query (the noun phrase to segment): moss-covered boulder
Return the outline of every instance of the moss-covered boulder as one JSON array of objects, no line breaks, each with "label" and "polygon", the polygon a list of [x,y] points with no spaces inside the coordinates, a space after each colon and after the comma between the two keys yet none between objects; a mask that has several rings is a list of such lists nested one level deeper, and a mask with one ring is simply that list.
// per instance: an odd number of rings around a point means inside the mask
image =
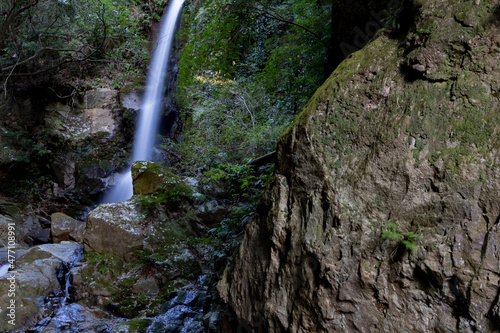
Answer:
[{"label": "moss-covered boulder", "polygon": [[164,167],[156,163],[145,161],[137,161],[133,163],[132,168],[133,191],[134,195],[147,195],[160,192],[168,194],[173,198],[181,195],[188,196],[193,193],[192,189],[180,178]]},{"label": "moss-covered boulder", "polygon": [[[249,224],[235,260],[219,284],[220,293],[234,309],[245,330],[259,332],[497,332],[500,322],[499,307],[500,257],[498,252],[500,209],[500,125],[500,26],[498,1],[416,0],[401,3],[407,30],[381,31],[361,50],[352,54],[333,72],[279,142],[275,175],[253,221]],[[422,235],[418,242],[412,235]]]}]

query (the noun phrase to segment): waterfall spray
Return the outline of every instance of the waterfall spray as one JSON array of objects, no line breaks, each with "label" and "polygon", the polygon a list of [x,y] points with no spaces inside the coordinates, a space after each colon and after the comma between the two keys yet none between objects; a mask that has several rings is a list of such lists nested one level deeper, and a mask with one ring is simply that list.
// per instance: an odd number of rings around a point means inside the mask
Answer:
[{"label": "waterfall spray", "polygon": [[[163,20],[157,42],[149,69],[147,85],[134,137],[133,154],[128,167],[135,161],[142,160],[151,160],[153,153],[153,147],[158,130],[158,125],[162,107],[162,101],[170,53],[176,27],[176,23],[183,5],[184,0],[171,0],[167,13],[163,18]],[[109,191],[105,196],[103,202],[120,202],[131,198],[133,193],[131,171],[127,171],[119,176],[119,180],[116,186]]]}]

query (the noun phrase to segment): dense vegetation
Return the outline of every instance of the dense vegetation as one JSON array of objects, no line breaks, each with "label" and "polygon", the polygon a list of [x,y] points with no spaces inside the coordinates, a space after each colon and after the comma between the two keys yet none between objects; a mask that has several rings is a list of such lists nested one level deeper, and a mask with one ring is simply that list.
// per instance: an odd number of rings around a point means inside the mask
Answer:
[{"label": "dense vegetation", "polygon": [[64,86],[70,86],[79,90],[97,86],[123,87],[126,82],[142,77],[147,64],[148,50],[146,37],[154,19],[158,19],[167,0],[151,0],[146,2],[135,0],[0,0],[0,72],[5,88],[10,82],[32,86],[35,82],[49,81]]},{"label": "dense vegetation", "polygon": [[205,0],[186,2],[182,29],[180,35],[185,44],[179,64],[178,102],[182,110],[186,125],[179,147],[184,156],[185,164],[204,170],[226,163],[239,163],[274,149],[277,138],[307,101],[323,80],[331,27],[331,1],[289,0],[285,1],[267,0],[255,2],[240,0]]}]

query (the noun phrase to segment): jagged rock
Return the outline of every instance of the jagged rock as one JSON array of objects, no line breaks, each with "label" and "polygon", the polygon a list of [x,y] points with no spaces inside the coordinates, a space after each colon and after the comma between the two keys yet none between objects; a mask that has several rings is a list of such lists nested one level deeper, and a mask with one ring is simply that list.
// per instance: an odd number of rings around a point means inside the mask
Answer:
[{"label": "jagged rock", "polygon": [[[500,275],[498,246],[500,207],[499,135],[500,105],[498,94],[500,68],[498,6],[490,2],[479,2],[472,8],[464,1],[420,0],[402,10],[413,13],[412,28],[395,40],[388,32],[381,32],[366,46],[346,59],[318,91],[279,142],[275,176],[259,207],[254,221],[249,223],[237,256],[218,285],[220,294],[231,306],[240,320],[239,330],[262,332],[490,332],[498,330],[498,302]],[[413,253],[404,242],[409,239],[401,233],[422,234]],[[393,239],[382,237],[390,222],[395,223],[402,232]]]},{"label": "jagged rock", "polygon": [[17,245],[23,247],[35,245],[48,242],[50,239],[50,234],[47,234],[47,229],[43,228],[39,221],[39,218],[31,213],[25,215],[15,214],[14,216],[2,215],[0,213],[0,248],[6,246],[8,242],[8,229],[10,223],[12,229],[14,227],[15,237],[15,241]]},{"label": "jagged rock", "polygon": [[229,209],[223,206],[216,200],[213,200],[206,202],[197,207],[197,214],[200,219],[204,222],[204,224],[210,225],[221,221],[225,217],[227,216]]},{"label": "jagged rock", "polygon": [[63,241],[73,240],[80,243],[84,242],[83,241],[83,235],[85,228],[85,223],[74,219],[62,213],[58,212],[51,215],[51,231],[54,244]]},{"label": "jagged rock", "polygon": [[124,258],[130,256],[132,250],[138,250],[144,247],[143,241],[145,237],[144,232],[144,227],[140,225],[142,213],[138,210],[138,205],[133,199],[120,203],[101,204],[87,215],[87,226],[84,237],[85,250],[100,253],[110,253]]},{"label": "jagged rock", "polygon": [[165,305],[165,312],[161,315],[155,317],[148,331],[152,333],[169,332],[194,332],[192,333],[204,332],[204,328],[202,322],[203,318],[200,312],[206,300],[206,291],[184,291]]},{"label": "jagged rock", "polygon": [[[57,291],[61,289],[58,279],[58,272],[63,263],[71,263],[81,254],[82,248],[79,244],[72,242],[63,242],[59,244],[46,244],[33,247],[17,259],[15,271],[8,274],[0,278],[0,289],[4,291],[0,295],[0,331],[10,331],[25,325],[32,325],[41,306],[43,298],[48,295],[51,291]],[[7,306],[10,304],[11,300],[15,300],[16,311],[15,314],[15,325],[8,324],[8,311]],[[12,297],[9,296],[10,289],[15,295]]]},{"label": "jagged rock", "polygon": [[52,242],[51,231],[50,229],[42,229],[41,231],[36,234],[32,235],[31,237],[34,245],[37,245],[50,243]]},{"label": "jagged rock", "polygon": [[97,332],[105,330],[116,322],[116,319],[112,319],[102,318],[103,314],[84,307],[76,303],[72,303],[57,309],[53,317],[45,318],[50,320],[46,323],[42,322],[37,326],[41,328],[41,333],[77,332]]}]

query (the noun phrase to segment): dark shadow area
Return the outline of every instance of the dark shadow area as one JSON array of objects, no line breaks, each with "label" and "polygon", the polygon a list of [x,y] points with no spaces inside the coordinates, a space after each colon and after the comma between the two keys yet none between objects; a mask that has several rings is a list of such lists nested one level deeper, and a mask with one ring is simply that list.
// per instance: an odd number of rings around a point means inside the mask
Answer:
[{"label": "dark shadow area", "polygon": [[450,305],[454,308],[454,314],[457,318],[462,317],[469,319],[471,319],[469,308],[469,300],[467,296],[461,291],[461,285],[460,281],[456,275],[455,275],[448,281],[449,287],[455,298],[454,302]]},{"label": "dark shadow area", "polygon": [[330,43],[325,71],[326,77],[350,54],[359,50],[367,44],[370,40],[379,30],[383,28],[387,29],[391,38],[404,38],[410,30],[414,27],[416,18],[419,16],[419,7],[415,4],[413,0],[377,0],[373,1],[361,0],[341,0],[332,5],[332,29]]},{"label": "dark shadow area", "polygon": [[500,4],[494,8],[494,9],[491,15],[486,22],[485,26],[494,25],[500,28]]},{"label": "dark shadow area", "polygon": [[414,279],[419,282],[420,287],[421,289],[426,291],[433,288],[439,288],[441,287],[443,282],[441,277],[436,275],[432,272],[427,270],[423,270],[420,266],[417,266],[414,270],[413,275]]}]

